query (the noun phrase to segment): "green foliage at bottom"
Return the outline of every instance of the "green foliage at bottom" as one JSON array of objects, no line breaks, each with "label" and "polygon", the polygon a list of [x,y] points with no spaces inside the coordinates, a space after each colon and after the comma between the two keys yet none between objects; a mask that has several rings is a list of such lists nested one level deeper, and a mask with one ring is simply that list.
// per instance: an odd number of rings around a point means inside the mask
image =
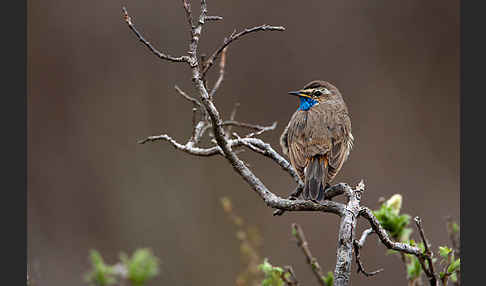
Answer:
[{"label": "green foliage at bottom", "polygon": [[326,284],[328,286],[329,286],[333,285],[334,275],[333,277],[333,272],[329,271],[326,276],[322,277],[322,278]]},{"label": "green foliage at bottom", "polygon": [[419,277],[422,272],[422,270],[420,262],[418,258],[414,256],[410,256],[410,260],[412,260],[407,264],[406,269],[407,267],[407,277],[409,280],[413,280]]},{"label": "green foliage at bottom", "polygon": [[100,254],[95,250],[90,251],[90,258],[92,269],[85,275],[85,279],[90,285],[99,286],[107,286],[118,283],[119,280],[125,279],[131,282],[131,286],[143,286],[146,281],[154,277],[158,274],[158,260],[149,249],[137,249],[131,257],[128,257],[125,253],[120,255],[121,262],[114,265],[107,265]]},{"label": "green foliage at bottom", "polygon": [[267,258],[265,258],[263,263],[258,266],[259,269],[263,272],[265,276],[263,281],[261,285],[264,286],[283,286],[284,284],[282,277],[284,270],[280,267],[273,266],[269,263]]},{"label": "green foliage at bottom", "polygon": [[104,286],[111,285],[117,283],[117,280],[115,276],[115,272],[112,266],[106,265],[101,255],[95,250],[90,250],[90,259],[92,266],[92,270],[85,275],[85,280],[92,285],[100,286]]},{"label": "green foliage at bottom", "polygon": [[[406,254],[406,257],[407,255],[409,261],[406,266],[407,270],[407,277],[409,280],[413,280],[419,277],[423,271],[419,259],[415,256],[410,254]],[[423,243],[421,242],[417,244],[414,240],[410,240],[406,242],[404,243],[406,243],[419,248],[423,252],[425,251],[425,247]]]},{"label": "green foliage at bottom", "polygon": [[144,285],[146,281],[154,277],[158,274],[158,260],[152,253],[149,249],[144,248],[136,250],[130,259],[126,254],[123,253],[119,256],[124,265],[127,271],[127,278],[131,281],[133,286],[140,286]]}]

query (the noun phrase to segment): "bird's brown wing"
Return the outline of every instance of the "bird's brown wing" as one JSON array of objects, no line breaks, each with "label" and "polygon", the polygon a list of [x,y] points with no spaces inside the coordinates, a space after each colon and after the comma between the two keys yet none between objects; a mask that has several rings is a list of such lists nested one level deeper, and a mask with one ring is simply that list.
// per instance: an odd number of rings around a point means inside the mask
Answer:
[{"label": "bird's brown wing", "polygon": [[292,165],[298,172],[302,179],[304,179],[304,170],[311,158],[317,155],[326,155],[331,149],[331,135],[327,128],[322,128],[321,122],[326,119],[321,117],[321,115],[310,112],[297,111],[292,118],[282,137],[287,140],[287,152]]},{"label": "bird's brown wing", "polygon": [[351,149],[353,141],[351,133],[351,121],[345,109],[336,108],[336,105],[329,108],[315,109],[311,112],[296,111],[292,117],[281,137],[281,145],[284,153],[288,155],[292,165],[297,171],[303,180],[304,178],[304,170],[310,159],[316,156],[323,157],[328,161],[329,165],[325,181],[328,182],[332,181],[339,171],[346,160]]},{"label": "bird's brown wing", "polygon": [[329,127],[332,135],[332,146],[329,158],[329,166],[327,182],[332,181],[342,167],[343,164],[347,159],[353,143],[353,138],[351,132],[351,122],[349,117],[347,113],[343,112],[340,112],[334,115],[335,120],[329,123]]}]

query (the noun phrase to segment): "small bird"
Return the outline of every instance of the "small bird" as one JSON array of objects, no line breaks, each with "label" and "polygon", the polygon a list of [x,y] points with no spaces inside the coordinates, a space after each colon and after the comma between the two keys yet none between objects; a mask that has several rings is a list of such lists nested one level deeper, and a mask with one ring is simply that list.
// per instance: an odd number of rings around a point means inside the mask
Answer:
[{"label": "small bird", "polygon": [[324,192],[340,170],[347,159],[352,148],[354,139],[351,130],[351,122],[347,107],[338,89],[330,83],[322,80],[314,80],[304,86],[301,90],[288,92],[299,97],[300,105],[291,118],[280,138],[280,144],[284,153],[290,158],[291,164],[297,171],[304,183],[303,198],[307,200],[320,201],[324,198]]}]

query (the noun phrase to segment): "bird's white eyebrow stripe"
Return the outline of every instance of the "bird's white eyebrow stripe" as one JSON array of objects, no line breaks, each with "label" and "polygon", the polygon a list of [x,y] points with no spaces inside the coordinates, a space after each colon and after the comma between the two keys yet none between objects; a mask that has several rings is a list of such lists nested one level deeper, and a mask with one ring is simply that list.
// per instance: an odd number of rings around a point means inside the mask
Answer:
[{"label": "bird's white eyebrow stripe", "polygon": [[311,94],[315,89],[323,91],[323,93],[327,94],[331,94],[331,92],[328,88],[324,87],[319,87],[321,88],[311,89],[313,88],[309,89],[304,89],[300,91],[301,93],[306,94]]},{"label": "bird's white eyebrow stripe", "polygon": [[302,90],[299,92],[303,93],[307,94],[312,92],[314,90],[312,89],[306,89]]}]

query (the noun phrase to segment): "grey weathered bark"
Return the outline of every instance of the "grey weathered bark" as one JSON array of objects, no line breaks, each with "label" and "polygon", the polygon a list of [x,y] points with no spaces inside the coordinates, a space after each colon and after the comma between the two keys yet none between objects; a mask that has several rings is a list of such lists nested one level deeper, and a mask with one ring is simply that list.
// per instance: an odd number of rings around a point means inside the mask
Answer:
[{"label": "grey weathered bark", "polygon": [[[221,155],[229,162],[234,169],[269,207],[277,209],[274,215],[281,215],[286,211],[316,211],[333,213],[341,217],[337,249],[337,260],[334,275],[334,285],[349,285],[351,267],[354,247],[353,248],[357,218],[361,216],[368,220],[373,230],[385,246],[391,249],[415,255],[423,260],[430,259],[430,255],[422,253],[419,248],[406,244],[392,241],[369,209],[360,205],[361,196],[364,190],[364,186],[362,182],[354,189],[343,183],[334,186],[326,191],[326,199],[330,199],[335,196],[344,194],[347,199],[347,204],[326,200],[319,203],[297,199],[304,185],[288,161],[272,148],[271,145],[254,136],[275,129],[276,124],[264,126],[239,122],[235,121],[233,117],[228,121],[223,121],[218,110],[213,101],[213,97],[223,81],[226,50],[230,44],[248,34],[260,31],[284,31],[285,27],[264,25],[246,29],[239,33],[233,32],[223,43],[205,62],[201,62],[198,52],[198,46],[205,22],[221,20],[220,16],[207,16],[208,10],[206,0],[201,0],[201,12],[197,20],[193,19],[191,7],[189,0],[182,0],[190,33],[190,41],[187,56],[174,57],[161,52],[150,44],[135,27],[125,8],[123,8],[123,15],[126,22],[139,40],[158,58],[172,62],[183,62],[189,65],[194,88],[198,95],[197,99],[188,95],[176,86],[177,92],[197,108],[203,116],[197,123],[194,116],[193,131],[191,136],[185,144],[181,144],[167,134],[152,136],[138,142],[142,144],[147,142],[162,141],[168,142],[177,149],[192,155],[201,156]],[[297,184],[296,190],[286,199],[280,197],[271,192],[237,155],[236,148],[244,147],[270,158],[291,176]],[[220,66],[220,76],[209,93],[206,85],[205,76],[219,56],[222,60]],[[216,145],[206,148],[197,146],[209,127]],[[235,133],[231,135],[224,127],[238,126],[256,130],[242,137]]]},{"label": "grey weathered bark", "polygon": [[348,202],[341,217],[339,232],[338,237],[337,260],[334,275],[334,286],[340,286],[349,285],[351,266],[353,254],[356,224],[360,209],[360,205],[361,195],[364,190],[364,183],[362,181],[354,190],[347,189],[345,193],[348,200]]}]

